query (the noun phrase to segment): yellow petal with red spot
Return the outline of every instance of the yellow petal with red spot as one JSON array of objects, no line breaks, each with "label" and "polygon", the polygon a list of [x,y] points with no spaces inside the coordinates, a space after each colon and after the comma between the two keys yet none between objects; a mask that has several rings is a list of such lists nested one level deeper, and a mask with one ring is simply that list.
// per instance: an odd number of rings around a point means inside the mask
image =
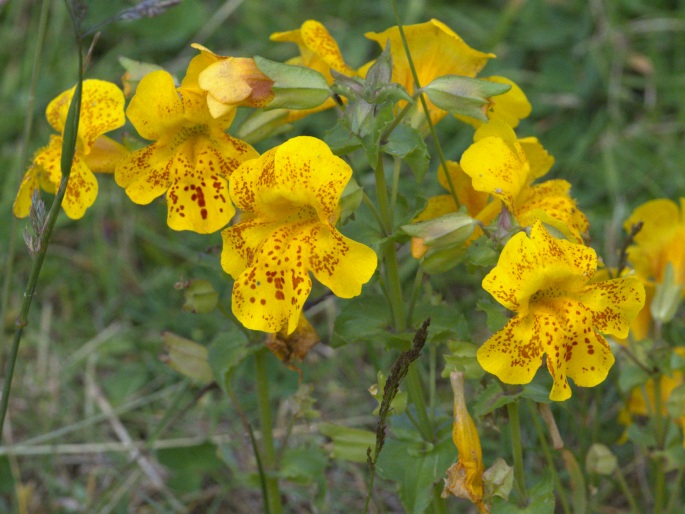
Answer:
[{"label": "yellow petal with red spot", "polygon": [[319,223],[310,233],[312,248],[310,249],[308,266],[318,280],[330,289],[337,296],[343,298],[351,298],[360,294],[362,287],[372,276],[377,266],[377,256],[371,248],[347,238],[331,227],[326,224]]},{"label": "yellow petal with red spot", "polygon": [[276,230],[262,245],[253,265],[245,270],[235,281],[232,299],[232,310],[240,322],[249,329],[270,332],[278,332],[285,327],[288,334],[292,333],[297,327],[303,305],[311,290],[312,284],[308,274],[306,264],[310,247],[307,238],[317,222],[310,221],[305,223],[285,225]]},{"label": "yellow petal with red spot", "polygon": [[38,165],[42,170],[42,174],[47,181],[58,187],[62,179],[61,164],[62,148],[63,140],[61,136],[51,135],[48,146],[44,147],[37,151],[34,157],[34,163]]},{"label": "yellow petal with red spot", "polygon": [[98,189],[98,184],[94,175],[86,165],[82,158],[77,155],[74,159],[65,194],[62,205],[66,215],[72,219],[80,219],[85,213],[86,209],[92,205],[97,197]]},{"label": "yellow petal with red spot", "polygon": [[264,242],[275,233],[282,224],[282,220],[264,221],[255,218],[247,220],[243,219],[238,223],[222,231],[223,247],[221,258],[221,263],[223,270],[235,279],[252,264]]},{"label": "yellow petal with red spot", "polygon": [[113,173],[117,165],[129,152],[123,145],[105,136],[99,136],[96,140],[89,154],[85,155],[85,161],[90,170],[96,173]]},{"label": "yellow petal with red spot", "polygon": [[477,360],[484,370],[496,376],[505,383],[512,384],[525,384],[531,381],[542,362],[542,355],[544,351],[544,339],[556,338],[558,324],[554,317],[546,315],[530,316],[519,315],[511,319],[505,326],[486,341],[477,351]]},{"label": "yellow petal with red spot", "polygon": [[[81,151],[87,154],[94,144],[96,139],[103,134],[123,126],[125,122],[124,109],[125,99],[122,91],[113,83],[100,80],[90,79],[83,82],[82,100],[78,131],[78,137],[82,145]],[[70,88],[51,101],[46,110],[46,117],[55,130],[63,132],[70,104],[75,88]]]},{"label": "yellow petal with red spot", "polygon": [[643,284],[635,278],[618,278],[588,285],[576,298],[592,312],[592,324],[600,333],[616,335],[621,338],[627,337],[631,321],[635,319],[645,303],[645,290]]},{"label": "yellow petal with red spot", "polygon": [[583,387],[593,387],[604,381],[615,360],[605,339],[593,329],[593,318],[591,310],[582,303],[571,299],[564,299],[553,302],[557,318],[564,321],[561,328],[562,337],[553,344],[546,347],[547,359],[547,365],[554,382],[550,397],[553,401],[562,401],[567,399],[572,395],[566,377],[572,378],[576,385]]},{"label": "yellow petal with red spot", "polygon": [[186,162],[178,162],[174,157],[175,149],[160,143],[155,143],[132,153],[120,161],[115,170],[115,179],[118,185],[125,188],[127,194],[132,201],[138,204],[148,204],[166,192],[172,183],[172,174],[178,169],[185,171],[190,164]]},{"label": "yellow petal with red spot", "polygon": [[177,176],[167,193],[167,202],[168,210],[167,225],[174,230],[190,230],[197,233],[206,234],[212,233],[226,226],[235,213],[235,210],[229,199],[228,186],[225,179],[216,175],[212,176],[208,179],[191,175]]}]

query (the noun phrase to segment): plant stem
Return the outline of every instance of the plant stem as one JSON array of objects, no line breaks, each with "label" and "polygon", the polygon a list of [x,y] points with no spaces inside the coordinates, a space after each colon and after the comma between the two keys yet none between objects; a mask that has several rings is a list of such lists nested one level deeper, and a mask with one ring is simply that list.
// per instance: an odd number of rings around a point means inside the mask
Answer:
[{"label": "plant stem", "polygon": [[268,495],[264,502],[267,503],[270,514],[281,514],[282,508],[278,480],[276,474],[277,466],[275,449],[272,430],[272,417],[270,400],[269,395],[269,379],[266,367],[266,357],[267,351],[266,348],[255,353],[255,362],[258,397],[258,407],[259,411],[262,436],[262,448],[263,464],[266,475],[266,484]]},{"label": "plant stem", "polygon": [[632,514],[639,514],[641,511],[629,487],[621,470],[620,466],[617,466],[615,470],[615,476],[618,482],[620,487],[624,494],[630,506]]},{"label": "plant stem", "polygon": [[[660,373],[652,379],[654,384],[654,410],[653,414],[654,428],[657,450],[661,452],[664,449],[666,432],[665,427],[665,420],[662,414],[661,381],[661,375]],[[654,501],[654,514],[662,514],[664,508],[666,488],[665,487],[665,475],[663,459],[660,455],[654,462],[655,468]]]},{"label": "plant stem", "polygon": [[520,427],[519,400],[507,404],[507,409],[509,420],[511,433],[512,453],[514,465],[514,484],[520,499],[521,503],[527,502],[527,495],[526,491],[521,438]]},{"label": "plant stem", "polygon": [[8,406],[13,375],[23,330],[28,324],[28,315],[40,273],[49,245],[51,235],[61,208],[71,171],[77,138],[81,106],[83,74],[83,58],[79,30],[74,19],[74,28],[76,37],[78,56],[78,82],[71,100],[65,125],[61,161],[61,170],[62,176],[60,184],[47,216],[42,232],[36,235],[39,239],[38,250],[35,256],[26,288],[19,316],[15,324],[15,331],[7,365],[0,404],[0,442],[2,438],[3,428]]}]

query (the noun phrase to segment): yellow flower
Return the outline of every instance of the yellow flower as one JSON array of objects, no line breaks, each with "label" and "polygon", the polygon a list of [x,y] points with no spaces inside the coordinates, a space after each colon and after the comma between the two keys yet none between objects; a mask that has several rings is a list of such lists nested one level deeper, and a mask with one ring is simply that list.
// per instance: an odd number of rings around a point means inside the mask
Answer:
[{"label": "yellow flower", "polygon": [[667,199],[652,200],[636,208],[624,224],[625,231],[630,232],[633,225],[642,222],[642,228],[633,239],[635,244],[628,247],[628,259],[633,266],[638,277],[644,282],[648,295],[646,303],[639,317],[639,323],[634,323],[632,335],[638,340],[645,338],[649,335],[649,329],[651,322],[650,306],[654,297],[656,285],[663,284],[667,265],[673,266],[673,278],[676,285],[685,286],[685,198],[680,198],[680,210],[676,203]]},{"label": "yellow flower", "polygon": [[190,45],[202,53],[191,60],[181,87],[190,89],[195,88],[207,93],[207,104],[210,112],[214,118],[222,117],[239,106],[257,107],[265,107],[273,98],[273,82],[257,68],[254,59],[219,56],[201,45],[197,44]]},{"label": "yellow flower", "polygon": [[[532,111],[532,107],[526,96],[517,84],[505,77],[497,76],[484,77],[483,80],[510,85],[511,89],[505,93],[491,98],[486,114],[489,120],[501,120],[513,128],[515,128],[519,125],[519,121],[528,117]],[[470,124],[476,129],[480,127],[484,122],[475,118],[457,115],[457,118]]]},{"label": "yellow flower", "polygon": [[584,234],[588,228],[587,218],[577,207],[569,195],[570,184],[563,180],[551,180],[532,186],[534,180],[545,175],[554,163],[554,158],[547,153],[536,138],[530,137],[518,140],[510,126],[499,120],[493,120],[478,129],[474,136],[474,143],[464,152],[460,163],[462,168],[473,180],[473,188],[477,191],[486,192],[501,200],[521,226],[531,226],[537,219],[557,229],[569,239],[582,244]]},{"label": "yellow flower", "polygon": [[484,493],[483,482],[484,465],[482,458],[482,451],[479,436],[474,422],[467,409],[464,394],[464,374],[459,372],[450,372],[450,379],[454,395],[454,417],[452,433],[453,442],[457,448],[459,456],[458,462],[448,469],[442,497],[447,497],[450,492],[458,497],[468,499],[477,506],[480,513],[490,512],[488,506],[484,504],[483,497]]},{"label": "yellow flower", "polygon": [[[345,63],[337,43],[322,23],[314,20],[306,20],[299,29],[290,31],[273,33],[270,37],[271,41],[296,43],[301,55],[289,60],[285,64],[307,67],[319,72],[326,78],[329,84],[333,84],[332,70],[348,76],[356,76],[357,72],[351,68]],[[297,120],[314,113],[333,107],[336,103],[330,98],[316,109],[291,110],[284,121],[285,123]]]},{"label": "yellow flower", "polygon": [[339,215],[339,198],[353,172],[342,159],[333,155],[327,145],[318,139],[303,136],[294,138],[264,153],[260,158],[244,163],[234,173],[231,179],[231,199],[243,211],[241,222],[222,231],[224,245],[221,260],[223,269],[235,279],[232,300],[232,309],[237,318],[249,329],[275,333],[284,329],[288,335],[297,328],[303,305],[311,290],[312,284],[308,271],[340,298],[349,298],[360,294],[362,285],[368,281],[376,269],[377,257],[373,250],[342,235],[334,227]]},{"label": "yellow flower", "polygon": [[170,74],[165,71],[156,71],[145,76],[140,82],[127,110],[128,117],[140,135],[154,143],[131,154],[118,164],[115,174],[116,182],[124,188],[133,202],[146,205],[166,192],[168,209],[167,224],[174,230],[190,230],[200,233],[211,233],[224,227],[236,212],[230,201],[227,181],[233,171],[243,162],[259,156],[251,146],[224,133],[235,115],[234,109],[222,117],[214,119],[209,112],[204,95],[195,89],[176,88]]},{"label": "yellow flower", "polygon": [[[76,148],[70,176],[62,206],[69,219],[80,219],[84,214],[86,209],[94,203],[98,192],[98,184],[93,172],[111,173],[119,160],[128,153],[122,145],[102,135],[125,124],[124,107],[125,100],[122,91],[113,83],[91,79],[83,82],[82,102]],[[61,164],[63,135],[70,102],[75,90],[73,88],[64,92],[50,102],[46,111],[46,116],[50,125],[62,135],[52,135],[48,145],[38,151],[22,182],[13,207],[14,215],[21,218],[28,216],[33,192],[41,188],[50,193],[55,193],[62,179]]]},{"label": "yellow flower", "polygon": [[[438,77],[446,75],[459,75],[474,78],[482,69],[490,58],[496,57],[494,54],[477,51],[465,43],[461,38],[442,22],[433,19],[428,22],[403,27],[411,55],[421,86],[425,86]],[[398,28],[396,25],[380,33],[369,32],[364,35],[384,48],[389,41],[393,65],[392,81],[401,84],[412,96],[415,90],[414,81]],[[447,114],[428,101],[429,110],[432,122],[436,123]],[[359,71],[363,76],[370,66],[370,62]]]},{"label": "yellow flower", "polygon": [[572,377],[577,386],[590,387],[603,382],[613,364],[614,358],[605,339],[598,332],[626,337],[630,323],[643,306],[645,295],[643,285],[635,278],[620,278],[590,284],[597,267],[597,256],[591,248],[555,239],[546,230],[539,220],[532,226],[530,238],[524,233],[518,233],[505,245],[496,267],[483,279],[483,286],[500,304],[518,314],[478,349],[477,358],[483,368],[508,384],[524,384],[531,381],[542,361],[542,354],[546,353],[547,366],[554,383],[549,398],[559,402],[572,396],[566,377]]}]

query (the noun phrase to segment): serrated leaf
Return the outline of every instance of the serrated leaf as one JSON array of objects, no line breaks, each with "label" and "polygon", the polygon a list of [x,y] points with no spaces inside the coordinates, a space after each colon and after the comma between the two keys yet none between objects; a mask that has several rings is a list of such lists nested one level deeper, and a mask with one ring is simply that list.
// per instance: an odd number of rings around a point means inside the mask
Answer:
[{"label": "serrated leaf", "polygon": [[476,357],[478,346],[472,343],[463,341],[449,341],[448,346],[451,353],[444,356],[446,364],[444,369],[441,374],[442,377],[449,377],[450,372],[455,371],[459,371],[464,373],[466,378],[477,380],[483,377],[485,372],[478,362]]},{"label": "serrated leaf", "polygon": [[335,155],[340,156],[346,155],[360,148],[362,144],[358,137],[352,134],[345,121],[344,118],[339,118],[336,124],[324,133],[324,141]]},{"label": "serrated leaf", "polygon": [[388,328],[391,324],[389,311],[385,299],[379,296],[370,294],[350,299],[343,304],[340,314],[336,317],[331,344],[334,348],[358,342],[366,342],[376,340],[386,333]]},{"label": "serrated leaf", "polygon": [[485,390],[479,393],[473,405],[472,411],[475,417],[482,417],[518,399],[519,394],[508,394],[504,392],[501,386],[498,382],[491,382],[485,389]]}]

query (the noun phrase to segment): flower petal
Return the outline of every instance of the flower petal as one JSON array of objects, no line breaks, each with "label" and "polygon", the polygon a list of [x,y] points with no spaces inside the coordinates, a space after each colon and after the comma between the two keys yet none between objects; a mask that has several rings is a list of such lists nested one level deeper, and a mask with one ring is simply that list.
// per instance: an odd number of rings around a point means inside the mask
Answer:
[{"label": "flower petal", "polygon": [[495,375],[506,384],[525,384],[531,381],[542,362],[542,355],[544,351],[543,341],[548,344],[558,338],[558,324],[554,317],[546,315],[534,316],[523,316],[519,315],[511,319],[505,326],[486,341],[477,351],[477,360],[485,371]]},{"label": "flower petal", "polygon": [[631,321],[635,319],[645,303],[645,290],[640,280],[632,278],[619,278],[591,284],[586,287],[583,292],[577,295],[576,299],[592,312],[592,324],[600,333],[616,335],[621,338],[627,337]]},{"label": "flower petal", "polygon": [[39,180],[40,168],[33,163],[28,169],[21,183],[13,205],[13,214],[18,218],[24,218],[29,215],[32,202],[33,193],[40,188]]},{"label": "flower petal", "polygon": [[222,231],[223,247],[221,258],[221,263],[223,270],[235,279],[252,264],[264,241],[272,235],[283,222],[279,220],[264,222],[258,219],[241,219],[240,222]]},{"label": "flower petal", "polygon": [[530,182],[545,175],[551,168],[555,161],[554,157],[550,155],[535,137],[527,137],[518,140],[518,142],[521,146],[530,165],[530,169],[529,182]]},{"label": "flower petal", "polygon": [[[496,76],[483,78],[483,80],[510,85],[511,89],[503,94],[495,96],[490,99],[490,106],[487,113],[488,120],[500,120],[515,128],[519,125],[519,121],[529,116],[532,110],[531,105],[526,96],[518,85],[506,77]],[[457,118],[477,128],[483,124],[483,121],[468,116],[456,115]]]},{"label": "flower petal", "polygon": [[290,139],[278,147],[263,154],[258,160],[244,164],[234,172],[231,182],[231,196],[236,205],[244,210],[249,210],[269,219],[282,219],[291,215],[303,205],[311,206],[322,220],[334,222],[337,217],[339,199],[352,173],[351,167],[341,159],[333,154],[327,145],[321,140],[306,135]]},{"label": "flower petal", "polygon": [[273,98],[273,82],[257,68],[254,59],[229,57],[207,67],[199,76],[199,86],[220,103],[233,106],[240,105],[246,105],[257,108],[266,106]]},{"label": "flower petal", "polygon": [[174,149],[162,143],[154,143],[144,148],[136,151],[123,158],[118,164],[115,171],[115,179],[118,185],[125,188],[127,194],[132,201],[138,204],[148,204],[166,192],[172,183],[172,173],[175,167],[183,169],[191,164],[184,162],[178,163],[174,155]]},{"label": "flower petal", "polygon": [[172,76],[167,71],[159,70],[145,75],[138,85],[136,92],[126,111],[128,118],[142,137],[149,140],[157,140],[173,132],[183,121],[184,108],[182,100],[176,90]]},{"label": "flower petal", "polygon": [[564,313],[565,324],[559,329],[563,336],[550,345],[545,346],[547,357],[547,366],[554,383],[550,396],[552,401],[562,401],[571,397],[571,391],[566,378],[570,376],[579,387],[592,387],[604,381],[615,360],[608,345],[603,337],[593,330],[593,317],[591,311],[581,303],[571,300],[565,300],[555,303],[556,311]]},{"label": "flower petal", "polygon": [[309,245],[298,236],[307,233],[312,223],[292,224],[280,227],[263,244],[253,266],[246,269],[235,281],[232,299],[232,310],[240,322],[249,329],[274,333],[284,329],[289,334],[295,330],[305,301],[311,291],[312,283],[305,264],[308,257]]},{"label": "flower petal", "polygon": [[172,230],[191,230],[198,233],[207,234],[212,233],[226,226],[235,213],[235,210],[229,199],[227,180],[217,174],[205,177],[201,174],[186,173],[185,175],[178,175],[169,189],[167,195],[168,214],[167,223]]},{"label": "flower petal", "polygon": [[[450,178],[460,204],[466,206],[469,214],[474,216],[480,212],[487,203],[489,194],[474,190],[471,177],[464,172],[459,163],[452,161],[447,161],[447,166]],[[449,192],[452,192],[447,177],[447,175],[441,165],[438,171],[438,180],[441,186]],[[454,212],[456,209],[447,212]]]},{"label": "flower petal", "polygon": [[351,298],[360,294],[363,285],[371,278],[377,267],[377,255],[371,248],[347,238],[333,228],[319,222],[310,232],[306,239],[307,243],[313,245],[310,250],[308,266],[318,280],[330,289],[337,296],[343,298]]},{"label": "flower petal", "polygon": [[188,89],[200,89],[198,78],[201,72],[214,63],[215,63],[223,58],[205,47],[197,43],[192,43],[191,47],[201,52],[190,60],[184,79],[182,80],[181,87]]},{"label": "flower petal", "polygon": [[94,175],[84,162],[81,157],[77,155],[74,159],[62,206],[67,216],[72,219],[80,219],[85,213],[86,209],[94,203],[98,192],[98,184]]},{"label": "flower petal", "polygon": [[105,136],[101,136],[96,139],[92,148],[89,154],[85,156],[85,161],[90,170],[96,173],[113,173],[117,165],[129,152],[123,145]]},{"label": "flower petal", "polygon": [[[82,101],[78,132],[78,136],[82,144],[82,151],[87,154],[95,143],[96,139],[103,134],[120,127],[125,124],[124,107],[125,101],[123,93],[114,83],[93,79],[83,81]],[[50,124],[59,132],[63,132],[70,104],[75,88],[64,92],[50,102],[45,113]]]}]

